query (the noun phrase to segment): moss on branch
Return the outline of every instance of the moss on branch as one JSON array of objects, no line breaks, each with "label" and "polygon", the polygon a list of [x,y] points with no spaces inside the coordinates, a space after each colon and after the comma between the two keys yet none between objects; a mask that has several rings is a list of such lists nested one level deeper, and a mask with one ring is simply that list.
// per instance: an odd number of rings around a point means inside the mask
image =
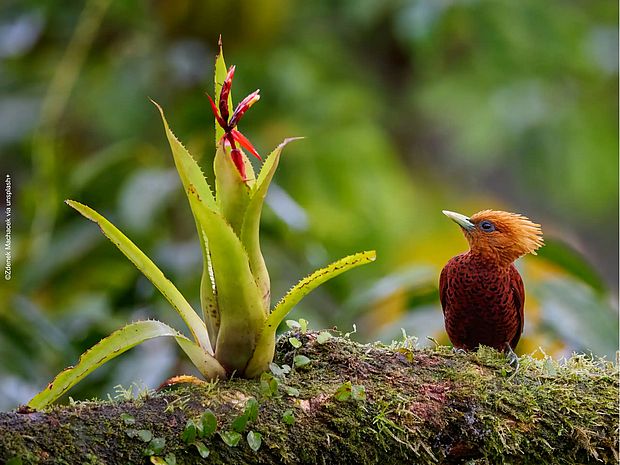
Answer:
[{"label": "moss on branch", "polygon": [[[293,366],[291,372],[273,380],[252,381],[239,379],[179,387],[175,390],[152,393],[138,400],[83,402],[67,406],[56,406],[44,412],[0,413],[0,463],[73,464],[149,464],[150,454],[160,458],[160,463],[228,463],[313,464],[318,463],[535,464],[616,463],[618,446],[618,369],[614,364],[576,355],[562,365],[550,359],[538,360],[523,356],[520,370],[513,376],[503,356],[488,348],[466,355],[452,353],[449,348],[413,349],[407,341],[392,346],[362,345],[337,336],[319,344],[317,333],[295,334],[303,346],[295,350],[288,341],[289,333],[278,341],[276,364]],[[198,421],[207,408],[214,412],[218,422],[218,432],[200,440],[210,452],[207,461],[200,457],[197,446],[185,443],[182,436],[189,419]],[[259,401],[259,417],[242,427],[232,422],[242,416],[249,397]],[[219,433],[236,429],[242,430],[240,442],[234,447],[226,445]],[[250,449],[245,435],[250,431],[261,433],[262,443],[257,451]],[[305,355],[311,363],[295,368],[295,356]]]}]

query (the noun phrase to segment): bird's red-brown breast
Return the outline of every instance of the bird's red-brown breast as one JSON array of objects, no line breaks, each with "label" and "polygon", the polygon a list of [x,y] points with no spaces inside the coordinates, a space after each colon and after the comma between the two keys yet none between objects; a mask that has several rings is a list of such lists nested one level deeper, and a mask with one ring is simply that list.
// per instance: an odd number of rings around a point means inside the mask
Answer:
[{"label": "bird's red-brown breast", "polygon": [[445,327],[451,342],[457,349],[474,350],[481,344],[503,351],[507,349],[506,344],[515,349],[522,332],[524,318],[523,314],[525,295],[522,280],[514,265],[504,268],[499,268],[487,262],[482,257],[467,253],[452,258],[442,271],[440,278],[440,298],[444,314]]}]

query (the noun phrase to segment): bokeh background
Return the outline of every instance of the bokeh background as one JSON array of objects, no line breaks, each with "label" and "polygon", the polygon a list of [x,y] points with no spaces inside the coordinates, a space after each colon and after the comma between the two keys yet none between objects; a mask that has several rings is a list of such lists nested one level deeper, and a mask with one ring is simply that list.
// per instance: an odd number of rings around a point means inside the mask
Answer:
[{"label": "bokeh background", "polygon": [[[237,64],[234,101],[259,87],[263,98],[242,120],[242,130],[264,154],[288,136],[307,137],[287,147],[263,216],[263,245],[277,299],[302,276],[344,255],[372,247],[380,257],[375,263],[347,273],[314,292],[296,308],[290,318],[306,318],[314,329],[336,326],[362,342],[403,337],[401,328],[424,344],[446,343],[437,291],[438,272],[450,257],[467,249],[459,229],[440,213],[443,208],[470,214],[487,207],[521,212],[543,225],[547,247],[518,263],[527,288],[526,327],[518,352],[565,356],[576,350],[614,359],[618,338],[618,2],[429,0],[199,1],[91,0],[56,3],[40,0],[4,0],[0,9],[0,172],[12,180],[12,278],[0,283],[0,409],[9,409],[25,401],[98,340],[132,319],[157,318],[183,329],[183,324],[146,279],[87,221],[62,203],[65,198],[81,200],[108,217],[151,257],[197,308],[201,261],[193,221],[174,168],[159,117],[148,96],[163,104],[171,126],[209,174],[213,147],[213,119],[204,92],[213,90],[212,75],[218,35],[222,33],[227,64]],[[168,376],[190,370],[171,341],[157,340],[135,349],[100,369],[71,391],[73,397],[114,395],[115,385],[136,381],[153,388]]]}]

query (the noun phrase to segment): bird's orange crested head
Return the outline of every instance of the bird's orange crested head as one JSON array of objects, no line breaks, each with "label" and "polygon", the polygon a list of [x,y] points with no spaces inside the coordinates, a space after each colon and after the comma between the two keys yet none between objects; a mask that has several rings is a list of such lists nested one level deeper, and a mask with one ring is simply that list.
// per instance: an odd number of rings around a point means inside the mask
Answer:
[{"label": "bird's orange crested head", "polygon": [[458,224],[462,229],[473,253],[479,253],[490,259],[495,260],[500,264],[506,265],[511,263],[519,257],[529,253],[536,254],[536,250],[544,245],[541,226],[533,222],[523,215],[509,212],[494,210],[483,210],[469,217],[456,213],[444,210],[443,213]]}]

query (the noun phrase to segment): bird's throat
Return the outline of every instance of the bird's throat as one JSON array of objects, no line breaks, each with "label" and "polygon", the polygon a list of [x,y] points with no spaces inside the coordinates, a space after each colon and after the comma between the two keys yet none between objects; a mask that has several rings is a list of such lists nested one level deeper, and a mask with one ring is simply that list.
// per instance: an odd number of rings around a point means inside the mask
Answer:
[{"label": "bird's throat", "polygon": [[512,264],[518,257],[514,257],[506,251],[488,248],[483,249],[475,248],[471,248],[467,255],[472,265],[483,266],[488,269],[505,270],[509,269]]}]

